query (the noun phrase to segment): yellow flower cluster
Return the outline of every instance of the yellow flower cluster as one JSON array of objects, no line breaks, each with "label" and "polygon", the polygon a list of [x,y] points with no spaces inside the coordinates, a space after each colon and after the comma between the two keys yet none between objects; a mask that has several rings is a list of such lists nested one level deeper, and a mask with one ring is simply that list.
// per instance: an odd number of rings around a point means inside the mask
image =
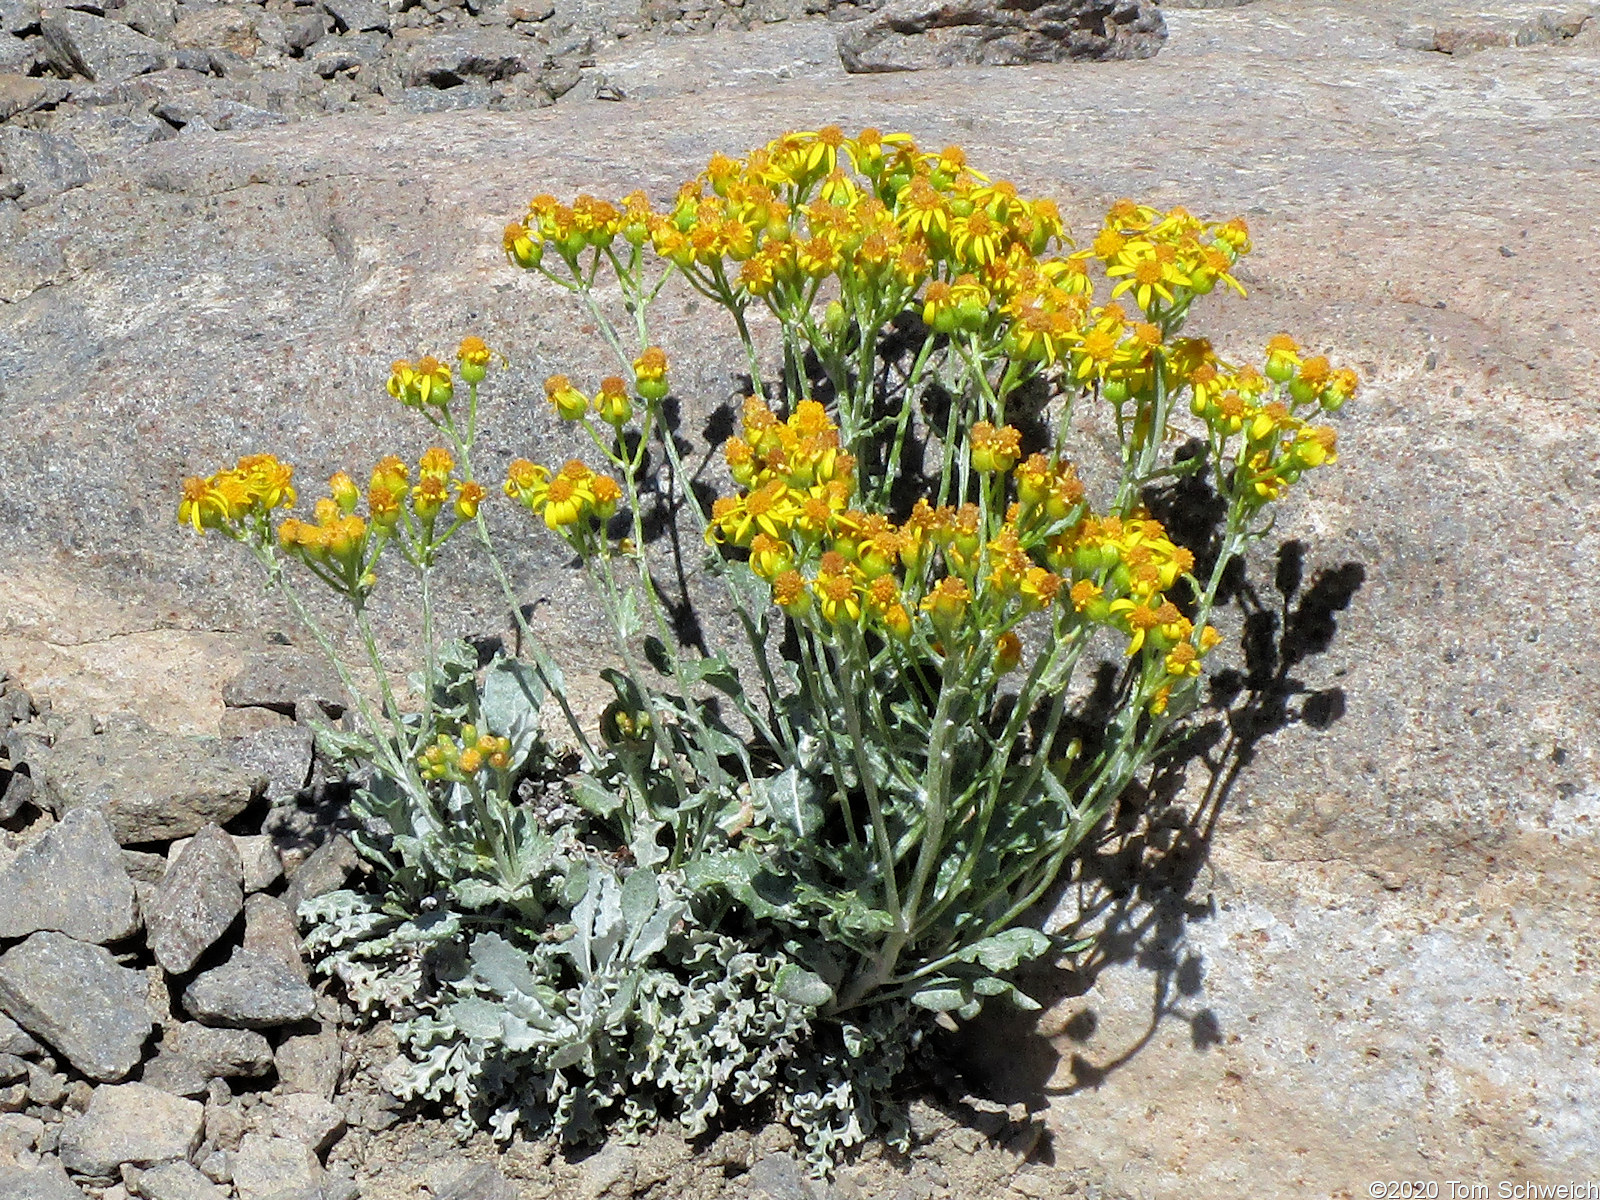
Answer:
[{"label": "yellow flower cluster", "polygon": [[1067,602],[1083,622],[1118,628],[1128,636],[1130,656],[1148,647],[1163,654],[1165,670],[1174,677],[1197,674],[1199,657],[1215,643],[1215,630],[1196,631],[1164,594],[1193,570],[1193,555],[1169,539],[1159,522],[1147,516],[1095,518],[1087,509],[1083,486],[1072,465],[1037,453],[1019,462],[1020,433],[978,422],[971,435],[973,470],[999,477],[1010,501],[1001,520],[974,503],[936,507],[921,498],[903,524],[855,508],[854,461],[839,449],[837,429],[820,403],[803,400],[787,420],[779,420],[762,399],[745,401],[742,433],[725,443],[724,456],[741,491],[715,502],[708,539],[748,550],[751,570],[771,585],[774,603],[797,621],[818,618],[828,626],[863,626],[903,643],[913,637],[919,613],[927,620],[929,645],[960,646],[985,629],[997,632],[996,668],[1008,669],[1020,660],[1021,643],[1010,630],[1024,615]]},{"label": "yellow flower cluster", "polygon": [[[436,414],[448,408],[455,395],[455,379],[450,365],[428,354],[414,364],[408,360],[397,360],[392,363],[386,391],[404,406],[420,410],[436,421]],[[474,335],[468,335],[459,344],[456,356],[456,369],[462,380],[472,386],[484,381],[492,354],[486,342]]]},{"label": "yellow flower cluster", "polygon": [[[329,479],[329,496],[319,499],[314,506],[315,523],[287,517],[277,528],[278,545],[284,552],[313,568],[331,585],[354,596],[369,593],[375,582],[374,566],[388,541],[400,534],[407,556],[423,562],[463,523],[475,517],[486,492],[479,483],[454,476],[455,464],[450,452],[435,446],[420,456],[416,484],[412,485],[410,468],[398,456],[386,456],[373,469],[366,494],[367,517],[356,514],[362,495],[353,480],[342,471]],[[449,507],[452,521],[442,534],[437,531],[438,518]]]},{"label": "yellow flower cluster", "polygon": [[189,525],[201,536],[208,529],[222,529],[231,536],[241,536],[247,518],[264,518],[273,508],[293,506],[297,497],[291,482],[294,468],[271,455],[251,455],[240,458],[234,468],[223,470],[205,478],[191,477],[184,479],[178,517],[180,523]]},{"label": "yellow flower cluster", "polygon": [[[552,375],[545,380],[546,398],[561,420],[582,421],[591,411],[605,423],[619,429],[632,419],[634,409],[627,382],[620,375],[603,378],[599,390],[592,399],[576,388],[567,375]],[[659,401],[668,394],[668,358],[658,346],[649,346],[633,361],[634,389],[640,397],[648,401]]]},{"label": "yellow flower cluster", "polygon": [[596,473],[580,460],[569,460],[553,478],[548,468],[520,458],[510,464],[503,488],[505,494],[542,517],[550,530],[570,536],[586,533],[591,520],[603,522],[615,514],[622,492],[615,478]]},{"label": "yellow flower cluster", "polygon": [[469,781],[485,768],[503,772],[511,766],[511,744],[509,739],[478,731],[472,723],[461,726],[459,741],[442,732],[417,758],[421,774],[429,781]]},{"label": "yellow flower cluster", "polygon": [[1284,333],[1268,341],[1264,370],[1251,365],[1231,366],[1218,360],[1205,342],[1193,338],[1177,343],[1168,363],[1172,376],[1168,386],[1187,384],[1191,390],[1190,412],[1205,421],[1219,447],[1239,436],[1238,462],[1258,503],[1279,499],[1306,470],[1336,462],[1336,433],[1331,427],[1307,423],[1296,411],[1336,411],[1356,393],[1359,383],[1356,373],[1348,368],[1335,369],[1324,356],[1302,357],[1299,345]]},{"label": "yellow flower cluster", "polygon": [[[504,244],[511,261],[528,268],[541,266],[545,245],[555,245],[571,271],[586,248],[608,249],[616,238],[651,248],[707,293],[737,305],[759,297],[781,315],[802,316],[824,280],[837,279],[841,294],[868,300],[861,309],[882,315],[913,305],[936,332],[967,331],[997,338],[1018,360],[1046,364],[1069,361],[1076,380],[1101,382],[1149,369],[1162,322],[1220,284],[1242,291],[1232,269],[1251,246],[1244,222],[1204,223],[1179,207],[1166,213],[1125,200],[1113,206],[1091,248],[1074,252],[1055,204],[969,168],[959,147],[923,152],[908,135],[865,130],[853,139],[830,127],[785,135],[739,160],[716,155],[698,179],[682,186],[669,210],[657,212],[639,191],[615,205],[586,195],[565,206],[546,194],[532,200],[526,220],[507,227]],[[1095,306],[1091,264],[1098,264],[1110,288],[1109,304]],[[1137,304],[1142,319],[1133,320],[1117,298]]]}]

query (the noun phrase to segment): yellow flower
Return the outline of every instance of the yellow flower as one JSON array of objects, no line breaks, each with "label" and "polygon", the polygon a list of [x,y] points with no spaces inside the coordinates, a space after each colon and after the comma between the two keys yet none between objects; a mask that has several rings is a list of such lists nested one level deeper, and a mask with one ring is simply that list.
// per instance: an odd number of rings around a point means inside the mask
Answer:
[{"label": "yellow flower", "polygon": [[526,269],[537,267],[541,261],[543,249],[543,239],[521,223],[513,222],[505,226],[502,243],[507,257],[513,264]]},{"label": "yellow flower", "polygon": [[1131,658],[1142,649],[1150,631],[1160,624],[1156,609],[1144,603],[1124,598],[1110,602],[1110,615],[1114,618],[1120,618],[1124,628],[1130,635],[1130,642],[1126,652]]},{"label": "yellow flower", "polygon": [[483,487],[474,481],[464,481],[457,484],[455,509],[459,517],[464,520],[470,520],[476,517],[480,505],[487,493]]},{"label": "yellow flower", "polygon": [[566,375],[554,375],[547,378],[544,384],[547,398],[562,419],[570,421],[580,420],[588,410],[590,400],[573,386]]},{"label": "yellow flower", "polygon": [[1201,671],[1199,656],[1194,646],[1188,642],[1180,642],[1169,651],[1164,660],[1164,667],[1168,674],[1177,677],[1194,677],[1199,675]]},{"label": "yellow flower", "polygon": [[1025,610],[1029,611],[1046,607],[1053,602],[1059,592],[1063,582],[1060,576],[1038,566],[1033,566],[1024,573],[1019,588]]},{"label": "yellow flower", "polygon": [[543,497],[542,514],[546,524],[552,531],[559,531],[578,522],[584,514],[585,498],[576,483],[567,475],[558,475],[549,485]]},{"label": "yellow flower", "polygon": [[594,514],[601,521],[609,520],[615,513],[622,494],[621,488],[615,479],[604,475],[595,475],[587,482]]},{"label": "yellow flower", "polygon": [[981,208],[966,216],[955,218],[950,227],[950,242],[956,256],[971,267],[982,267],[994,262],[1000,255],[1004,245],[1005,230]]},{"label": "yellow flower", "polygon": [[458,348],[458,368],[463,379],[470,383],[479,383],[484,379],[491,352],[486,343],[478,337],[469,335],[462,340]]},{"label": "yellow flower", "polygon": [[449,366],[430,356],[426,356],[414,365],[405,360],[397,360],[392,366],[387,388],[390,395],[407,407],[446,407],[453,397],[453,384]]},{"label": "yellow flower", "polygon": [[751,541],[749,566],[757,576],[770,581],[793,566],[793,552],[788,545],[764,533],[757,533]]},{"label": "yellow flower", "polygon": [[791,569],[782,572],[776,576],[772,582],[774,602],[791,618],[799,619],[808,612],[811,604],[811,593],[807,588],[804,578],[796,571]]},{"label": "yellow flower", "polygon": [[1007,631],[998,639],[994,660],[994,666],[997,673],[1003,675],[1017,668],[1021,659],[1021,639],[1015,632]]},{"label": "yellow flower", "polygon": [[291,482],[294,468],[270,455],[251,455],[239,459],[234,468],[220,471],[206,478],[191,477],[184,480],[178,514],[179,523],[190,525],[198,534],[215,527],[239,537],[238,525],[250,515],[263,516],[275,508],[292,506],[297,496]]},{"label": "yellow flower", "polygon": [[659,401],[667,395],[669,388],[667,379],[668,363],[667,356],[659,346],[652,346],[645,349],[633,363],[638,394],[646,400]]},{"label": "yellow flower", "polygon": [[454,460],[450,453],[442,447],[432,447],[423,453],[419,462],[419,474],[423,479],[432,478],[442,480],[447,479],[454,466]]},{"label": "yellow flower", "polygon": [[989,422],[981,421],[974,424],[970,432],[971,464],[975,472],[986,473],[1007,472],[1015,465],[1020,454],[1020,431],[1010,426],[1004,426],[997,429]]},{"label": "yellow flower", "polygon": [[855,572],[837,551],[823,555],[817,576],[812,586],[818,601],[819,609],[825,619],[833,624],[854,623],[860,620],[862,609],[862,588]]},{"label": "yellow flower", "polygon": [[508,468],[508,475],[503,487],[505,494],[532,509],[542,502],[550,477],[547,469],[528,460],[519,458],[513,461]]},{"label": "yellow flower", "polygon": [[966,583],[956,576],[944,576],[924,598],[921,605],[922,610],[927,613],[935,626],[944,638],[950,638],[957,625],[963,620],[973,596]]},{"label": "yellow flower", "polygon": [[594,409],[604,422],[620,429],[633,417],[633,407],[624,382],[619,376],[609,376],[602,380],[599,393],[594,397]]}]

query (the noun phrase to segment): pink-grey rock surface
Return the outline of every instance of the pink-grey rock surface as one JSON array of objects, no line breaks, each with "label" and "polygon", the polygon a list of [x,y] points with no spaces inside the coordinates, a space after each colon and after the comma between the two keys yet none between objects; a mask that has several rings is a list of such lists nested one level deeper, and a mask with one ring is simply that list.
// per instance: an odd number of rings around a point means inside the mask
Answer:
[{"label": "pink-grey rock surface", "polygon": [[[1229,613],[1240,682],[1230,730],[1244,754],[1205,846],[1176,826],[1094,864],[1087,891],[1111,933],[1099,958],[1030,980],[1046,1013],[984,1030],[996,1094],[1045,1106],[1054,1156],[1096,1163],[1123,1187],[1150,1195],[1361,1194],[1373,1179],[1569,1180],[1600,1161],[1594,914],[1599,903],[1600,783],[1593,614],[1600,609],[1600,435],[1591,388],[1599,366],[1600,39],[1592,18],[1543,20],[1545,6],[1259,2],[1236,8],[1167,11],[1168,43],[1150,60],[848,77],[814,48],[829,25],[801,21],[644,50],[601,46],[586,78],[630,100],[569,99],[542,112],[345,115],[156,143],[126,152],[95,178],[29,208],[0,201],[0,528],[0,660],[44,696],[140,710],[161,729],[214,733],[224,685],[265,632],[295,630],[232,547],[183,534],[171,517],[179,478],[266,449],[296,461],[310,493],[328,473],[427,445],[381,390],[389,362],[480,333],[513,363],[488,386],[486,471],[517,455],[559,460],[582,447],[538,400],[546,373],[590,370],[602,352],[563,296],[503,264],[497,232],[537,191],[670,192],[715,150],[737,152],[788,128],[873,125],[966,146],[973,163],[1057,196],[1080,234],[1119,195],[1249,218],[1258,249],[1243,275],[1252,295],[1195,315],[1226,353],[1248,353],[1281,328],[1363,371],[1363,393],[1339,415],[1340,464],[1307,480],[1252,569],[1248,609]],[[586,705],[609,653],[598,616],[560,547],[504,516],[515,575]],[[736,391],[738,360],[693,299],[670,294],[655,321],[698,442],[707,412]],[[448,608],[463,630],[499,627],[482,572],[460,561]],[[379,593],[379,619],[403,645],[415,601],[397,578]],[[1195,761],[1179,798],[1197,802],[1208,773]]]}]

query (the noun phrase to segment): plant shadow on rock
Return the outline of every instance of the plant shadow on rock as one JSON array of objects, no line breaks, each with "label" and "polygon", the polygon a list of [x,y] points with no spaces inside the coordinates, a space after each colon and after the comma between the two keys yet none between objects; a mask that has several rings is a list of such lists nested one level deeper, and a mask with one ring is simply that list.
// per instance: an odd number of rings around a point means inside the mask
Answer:
[{"label": "plant shadow on rock", "polygon": [[[1365,581],[1365,567],[1353,561],[1306,576],[1306,544],[1292,539],[1278,545],[1270,595],[1253,583],[1241,561],[1225,578],[1221,595],[1240,609],[1243,665],[1216,673],[1194,725],[1157,756],[1147,779],[1130,785],[1076,874],[1040,903],[1038,920],[1059,907],[1071,889],[1077,892],[1075,928],[1095,937],[1092,946],[1069,966],[1042,962],[1018,972],[1018,985],[1048,1010],[1091,992],[1103,970],[1130,962],[1150,975],[1149,1023],[1130,1045],[1096,1062],[1083,1052],[1068,1051],[1069,1082],[1054,1084],[1063,1055],[1051,1041],[1090,1042],[1100,1023],[1093,1006],[1084,1006],[1048,1037],[1039,1032],[1037,1015],[991,1008],[964,1031],[945,1036],[942,1050],[980,1093],[999,1102],[1041,1111],[1051,1098],[1096,1087],[1150,1044],[1164,1021],[1187,1022],[1193,1049],[1202,1053],[1223,1040],[1225,1032],[1204,999],[1204,959],[1184,946],[1188,924],[1213,915],[1211,901],[1193,895],[1222,811],[1262,739],[1295,723],[1323,731],[1344,716],[1346,705],[1342,688],[1311,689],[1294,674],[1299,665],[1331,648],[1338,618]],[[1144,498],[1175,539],[1194,550],[1201,578],[1214,560],[1221,510],[1209,485],[1196,475]],[[1088,702],[1090,723],[1099,697],[1110,697],[1116,670],[1105,663]],[[1182,798],[1192,769],[1203,773],[1198,800]],[[1035,1156],[1049,1158],[1047,1145]]]}]

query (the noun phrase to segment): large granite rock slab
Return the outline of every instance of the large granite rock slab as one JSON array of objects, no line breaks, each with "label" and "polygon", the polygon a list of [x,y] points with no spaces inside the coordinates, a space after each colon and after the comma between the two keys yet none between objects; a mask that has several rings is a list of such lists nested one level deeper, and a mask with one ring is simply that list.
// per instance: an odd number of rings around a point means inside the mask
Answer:
[{"label": "large granite rock slab", "polygon": [[99,944],[118,941],[139,931],[140,919],[134,887],[123,862],[121,850],[102,812],[94,807],[74,809],[0,871],[0,939],[17,939],[42,930],[58,931],[80,941]]},{"label": "large granite rock slab", "polygon": [[119,730],[96,735],[62,739],[51,748],[43,767],[42,794],[47,804],[63,813],[85,805],[101,808],[120,843],[126,845],[190,837],[208,823],[227,821],[244,810],[263,782],[221,754],[216,742],[198,738],[157,738],[143,730]]},{"label": "large granite rock slab", "polygon": [[846,70],[854,73],[910,71],[963,66],[1010,66],[1080,59],[1134,59],[1155,56],[1167,35],[1160,8],[1151,0],[962,0],[890,0],[872,16],[840,26],[838,48]]},{"label": "large granite rock slab", "polygon": [[148,1010],[145,975],[140,971],[119,966],[106,950],[54,932],[40,932],[0,955],[0,1007],[27,1031],[55,1048],[81,1073],[100,1082],[124,1079],[139,1062],[144,1044],[154,1026]]}]

